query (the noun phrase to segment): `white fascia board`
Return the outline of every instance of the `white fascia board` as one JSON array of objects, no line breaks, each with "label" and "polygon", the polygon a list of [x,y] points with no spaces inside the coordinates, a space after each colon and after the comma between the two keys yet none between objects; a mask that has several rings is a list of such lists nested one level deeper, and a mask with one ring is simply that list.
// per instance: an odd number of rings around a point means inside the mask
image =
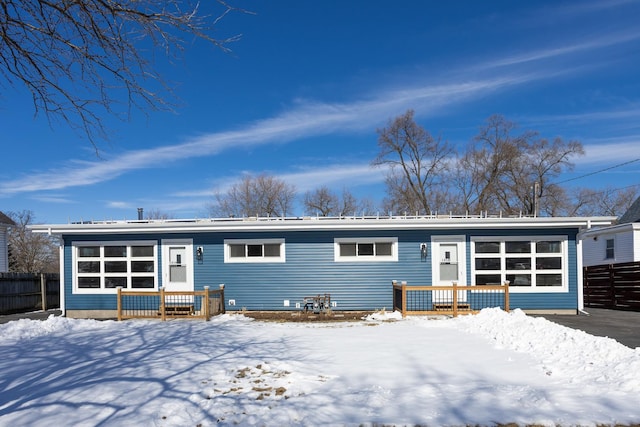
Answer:
[{"label": "white fascia board", "polygon": [[583,238],[599,236],[604,235],[610,235],[622,232],[629,231],[634,230],[632,231],[640,230],[640,223],[625,223],[623,224],[619,224],[607,226],[602,226],[588,229],[580,233],[580,237]]},{"label": "white fascia board", "polygon": [[616,217],[597,217],[539,218],[441,218],[433,219],[428,218],[360,219],[292,219],[216,221],[210,220],[181,222],[177,221],[125,222],[82,224],[36,225],[30,227],[34,232],[63,235],[134,233],[139,234],[158,233],[212,232],[233,231],[243,232],[252,231],[297,231],[335,230],[454,230],[463,228],[472,229],[498,229],[521,228],[538,229],[561,228],[580,228],[611,225]]}]

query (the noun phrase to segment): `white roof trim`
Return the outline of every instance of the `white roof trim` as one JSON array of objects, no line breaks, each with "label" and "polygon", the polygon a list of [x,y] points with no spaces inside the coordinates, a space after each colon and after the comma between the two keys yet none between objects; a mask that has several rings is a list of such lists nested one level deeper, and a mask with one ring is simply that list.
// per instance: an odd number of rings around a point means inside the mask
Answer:
[{"label": "white roof trim", "polygon": [[640,230],[640,223],[623,223],[609,226],[605,226],[593,228],[586,230],[581,233],[582,236],[592,236],[608,234],[613,234],[633,230]]},{"label": "white roof trim", "polygon": [[183,220],[115,221],[68,224],[52,224],[36,225],[29,227],[35,232],[61,235],[70,234],[162,233],[245,231],[277,231],[352,230],[448,230],[465,228],[478,229],[500,229],[519,228],[542,229],[567,227],[585,229],[593,227],[606,227],[614,223],[616,217],[507,217],[418,217],[352,218],[345,218],[276,218]]}]

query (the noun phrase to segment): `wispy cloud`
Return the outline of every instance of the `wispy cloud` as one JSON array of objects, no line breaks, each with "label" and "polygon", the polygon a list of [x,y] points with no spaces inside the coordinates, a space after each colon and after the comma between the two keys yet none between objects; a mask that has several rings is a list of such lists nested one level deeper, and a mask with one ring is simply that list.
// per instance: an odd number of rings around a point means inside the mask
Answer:
[{"label": "wispy cloud", "polygon": [[[327,165],[322,167],[305,168],[294,172],[275,174],[273,176],[295,187],[297,192],[301,194],[322,186],[336,187],[336,184],[348,183],[350,187],[380,183],[384,181],[384,169],[372,166],[368,163],[362,163],[348,164],[340,163]],[[236,182],[240,176],[233,176],[222,180],[218,180],[211,186],[202,189],[177,192],[169,196],[176,198],[192,198],[195,204],[201,205],[203,198],[212,197],[216,192],[224,193]]]},{"label": "wispy cloud", "polygon": [[486,68],[497,67],[501,70],[484,77],[478,77],[477,70],[466,69],[447,73],[449,79],[439,83],[426,82],[405,87],[378,90],[354,102],[336,103],[302,100],[296,102],[286,111],[273,117],[251,123],[244,127],[223,132],[204,134],[196,136],[174,145],[131,151],[107,159],[90,162],[74,161],[41,173],[34,173],[0,183],[0,196],[89,185],[114,179],[130,171],[146,168],[163,167],[177,160],[215,155],[229,149],[245,148],[273,143],[284,143],[307,137],[339,133],[359,132],[383,125],[389,118],[411,107],[422,117],[441,112],[444,108],[474,100],[491,93],[523,85],[529,82],[551,78],[567,72],[565,67],[555,68],[546,66],[536,70],[532,68],[528,73],[516,72],[508,67],[526,62],[533,62],[548,58],[596,49],[640,38],[640,33],[619,34],[580,43],[500,59],[486,64]]},{"label": "wispy cloud", "polygon": [[524,53],[519,53],[482,64],[477,69],[497,68],[517,65],[559,57],[567,57],[565,56],[601,49],[634,41],[640,39],[640,31],[634,29],[633,31],[626,31],[613,34],[609,34],[578,43],[556,47],[534,50]]},{"label": "wispy cloud", "polygon": [[336,132],[352,132],[371,128],[384,123],[391,116],[408,108],[415,108],[423,114],[436,111],[444,105],[448,105],[531,80],[532,76],[507,76],[497,78],[439,85],[428,85],[385,91],[366,101],[333,104],[317,102],[299,102],[291,109],[277,116],[256,122],[243,129],[197,136],[179,144],[127,152],[114,158],[92,162],[75,162],[48,172],[32,174],[0,184],[0,195],[35,191],[64,189],[70,187],[89,185],[113,179],[131,170],[163,166],[176,160],[214,155],[230,148],[243,148],[271,143],[290,142],[299,138],[328,134]]},{"label": "wispy cloud", "polygon": [[640,158],[640,135],[635,137],[613,138],[609,138],[603,141],[591,141],[585,147],[585,155],[574,160],[574,164],[611,164],[631,160],[636,158]]}]

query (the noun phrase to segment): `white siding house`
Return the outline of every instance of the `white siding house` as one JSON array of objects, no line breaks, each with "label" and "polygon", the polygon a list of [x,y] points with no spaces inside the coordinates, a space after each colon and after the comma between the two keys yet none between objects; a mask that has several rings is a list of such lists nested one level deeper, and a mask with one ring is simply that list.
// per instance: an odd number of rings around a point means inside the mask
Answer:
[{"label": "white siding house", "polygon": [[640,261],[640,223],[634,222],[607,227],[591,229],[582,233],[583,249],[583,263],[585,267],[609,264],[616,264]]},{"label": "white siding house", "polygon": [[9,267],[8,262],[8,228],[14,224],[12,220],[0,211],[0,272],[7,272]]},{"label": "white siding house", "polygon": [[631,206],[625,214],[620,217],[617,225],[596,228],[592,228],[579,234],[583,244],[583,264],[585,267],[611,264],[617,264],[640,261],[640,197]]}]

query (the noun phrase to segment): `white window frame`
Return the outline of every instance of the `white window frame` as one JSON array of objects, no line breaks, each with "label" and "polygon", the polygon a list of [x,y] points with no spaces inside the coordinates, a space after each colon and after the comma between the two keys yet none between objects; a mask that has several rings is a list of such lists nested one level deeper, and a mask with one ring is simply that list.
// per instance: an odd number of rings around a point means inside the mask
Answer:
[{"label": "white window frame", "polygon": [[[128,285],[125,289],[139,291],[157,291],[159,286],[158,257],[158,243],[154,240],[135,240],[131,241],[82,241],[72,242],[72,292],[75,294],[113,294],[117,293],[117,288],[105,288],[105,278],[110,276],[117,277],[126,277]],[[127,261],[127,272],[107,273],[103,270],[105,261]],[[100,273],[78,273],[78,261],[96,261],[100,263]],[[153,261],[153,273],[143,272],[131,272],[131,261]],[[153,277],[154,281],[154,288],[131,288],[131,282],[133,277]],[[82,288],[78,287],[78,276],[79,274],[83,277],[96,277],[100,279],[100,288]],[[126,246],[126,257],[105,257],[104,252],[104,248],[110,246]],[[153,255],[146,257],[132,257],[131,252],[131,246],[153,246]],[[79,257],[78,252],[80,247],[98,246],[100,251],[100,255],[96,257]]]},{"label": "white window frame", "polygon": [[[615,239],[616,238],[613,237],[604,239],[605,241],[605,254],[604,259],[607,260],[615,260]],[[609,247],[609,246],[609,242],[611,242],[613,246]],[[609,251],[611,251],[611,256],[609,256]]]},{"label": "white window frame", "polygon": [[[357,238],[334,238],[334,258],[335,262],[398,262],[398,237],[386,237],[364,238],[359,237]],[[377,243],[391,243],[391,255],[375,255],[359,256],[356,249],[356,256],[340,256],[340,244],[374,244],[374,248]]]},{"label": "white window frame", "polygon": [[[285,239],[281,238],[275,239],[224,239],[224,263],[286,263]],[[264,256],[264,248],[263,246],[262,256],[247,256],[246,247],[248,245],[265,245],[280,244],[280,253],[278,257]],[[231,257],[231,251],[230,247],[233,245],[245,245],[245,257]]]},{"label": "white window frame", "polygon": [[[523,258],[531,258],[531,269],[522,270],[522,273],[531,275],[531,286],[510,286],[509,293],[565,293],[569,291],[568,260],[568,236],[564,235],[552,235],[550,236],[481,236],[470,238],[471,246],[471,285],[480,287],[483,285],[476,285],[475,274],[490,274],[499,272],[501,279],[501,284],[505,283],[507,274],[513,274],[513,270],[506,270],[506,258],[518,257]],[[553,269],[537,270],[535,261],[536,255],[560,257],[562,262],[560,269]],[[512,242],[515,241],[526,241],[531,242],[531,252],[527,254],[507,254],[505,250],[505,242]],[[561,245],[561,250],[559,255],[545,253],[537,254],[535,243],[540,241],[560,241]],[[562,286],[536,286],[536,274],[546,274],[561,274]],[[500,258],[501,262],[501,270],[476,270],[476,264],[475,260],[479,258]],[[500,253],[476,254],[475,247],[477,242],[500,242]]]}]

